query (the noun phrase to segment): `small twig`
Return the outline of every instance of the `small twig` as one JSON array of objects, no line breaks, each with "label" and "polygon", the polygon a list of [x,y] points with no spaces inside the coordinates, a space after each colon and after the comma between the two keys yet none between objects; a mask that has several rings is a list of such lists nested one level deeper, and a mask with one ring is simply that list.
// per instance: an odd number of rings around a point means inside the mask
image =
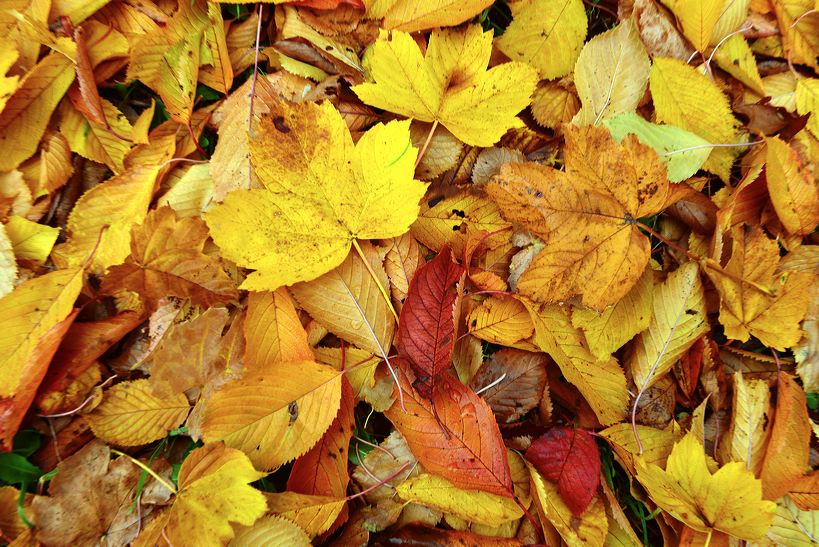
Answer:
[{"label": "small twig", "polygon": [[384,287],[366,257],[357,239],[353,239],[352,244],[365,266],[373,280],[376,284],[383,298],[396,321],[398,321],[398,315],[393,306],[391,300]]},{"label": "small twig", "polygon": [[[74,414],[78,412],[83,409],[86,405],[94,399],[94,394],[92,393],[78,406],[72,410],[60,413],[50,414],[37,414],[38,417],[45,418],[53,418],[66,417]],[[103,382],[91,390],[98,388],[102,388],[118,376],[114,374]]]},{"label": "small twig", "polygon": [[477,395],[479,395],[484,392],[501,383],[506,377],[508,373],[504,373],[499,377],[494,380],[474,393]]},{"label": "small twig", "polygon": [[[387,477],[383,479],[379,479],[378,478],[379,482],[358,493],[348,496],[344,500],[349,501],[361,497],[378,488],[387,485],[387,483],[401,473],[405,468],[409,466],[409,462],[406,462],[394,472]],[[388,486],[392,487],[391,485]]]},{"label": "small twig", "polygon": [[433,122],[424,144],[420,150],[415,163],[415,169],[417,169],[423,158],[425,154],[432,139],[434,133],[439,123],[437,119],[433,121]]},{"label": "small twig", "polygon": [[258,71],[258,67],[260,43],[260,37],[262,25],[263,3],[259,3],[259,12],[256,35],[255,48],[254,68],[251,83],[249,103],[248,130],[251,136],[253,135],[252,124],[254,109],[255,90]]},{"label": "small twig", "polygon": [[193,128],[190,121],[186,127],[187,127],[189,135],[197,151],[199,151],[205,158],[209,158],[209,157],[206,151],[202,149],[194,133]]},{"label": "small twig", "polygon": [[385,453],[394,459],[398,459],[390,451],[383,447],[375,443],[370,442],[355,435],[352,435],[354,439],[361,443],[381,451]]},{"label": "small twig", "polygon": [[727,40],[731,37],[751,29],[753,27],[749,26],[737,30],[728,34],[719,41],[714,48],[705,63],[706,69],[713,80],[713,73],[710,65],[713,58],[718,48]]},{"label": "small twig", "polygon": [[177,491],[175,487],[169,483],[149,467],[140,461],[121,451],[112,448],[110,449],[111,453],[127,458],[133,463],[148,473],[163,486],[169,490],[172,494],[176,495]]}]

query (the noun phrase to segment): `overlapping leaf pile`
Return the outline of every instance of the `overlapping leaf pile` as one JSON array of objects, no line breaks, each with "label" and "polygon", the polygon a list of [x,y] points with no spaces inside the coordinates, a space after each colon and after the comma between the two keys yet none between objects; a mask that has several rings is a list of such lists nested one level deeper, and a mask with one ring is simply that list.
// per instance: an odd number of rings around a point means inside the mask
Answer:
[{"label": "overlapping leaf pile", "polygon": [[654,0],[584,2],[580,0],[293,0],[245,6],[201,0],[13,0],[0,6],[0,458],[0,540],[16,545],[338,545],[393,544],[548,545],[809,544],[819,537],[819,476],[813,412],[819,407],[819,281],[817,170],[819,166],[819,7],[811,0]]}]

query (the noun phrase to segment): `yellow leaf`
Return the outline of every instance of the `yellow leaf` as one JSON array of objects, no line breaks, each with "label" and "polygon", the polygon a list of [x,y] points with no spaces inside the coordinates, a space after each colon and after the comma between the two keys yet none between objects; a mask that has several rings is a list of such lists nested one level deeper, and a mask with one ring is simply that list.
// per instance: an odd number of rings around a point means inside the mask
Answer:
[{"label": "yellow leaf", "polygon": [[572,85],[561,80],[554,82],[541,81],[533,94],[531,109],[532,115],[537,123],[546,128],[556,129],[565,123],[570,122],[580,109],[580,103]]},{"label": "yellow leaf", "polygon": [[4,297],[13,290],[18,271],[14,252],[11,241],[9,240],[5,226],[0,225],[0,298]]},{"label": "yellow leaf", "polygon": [[106,391],[102,403],[86,416],[95,435],[109,443],[124,446],[133,446],[146,444],[165,437],[169,431],[179,426],[186,418],[190,409],[188,401],[184,394],[178,392],[171,397],[159,397],[154,393],[148,380],[142,379],[118,384]]},{"label": "yellow leaf", "polygon": [[[720,90],[711,79],[679,60],[668,58],[655,58],[650,77],[650,87],[656,111],[657,121],[677,126],[692,132],[713,144],[734,144],[746,140],[737,128],[740,124],[732,115],[727,97]],[[730,169],[736,156],[742,152],[742,147],[723,147],[713,149],[703,168],[714,173],[724,180],[728,181]]]},{"label": "yellow leaf", "polygon": [[784,545],[796,547],[807,547],[816,544],[819,537],[819,511],[811,511],[801,510],[790,497],[786,496],[777,501],[776,513],[766,537],[771,540],[774,545]]},{"label": "yellow leaf", "polygon": [[102,99],[103,111],[109,127],[87,119],[83,114],[73,107],[70,101],[64,101],[60,108],[59,113],[60,122],[59,127],[60,131],[66,138],[72,150],[84,157],[106,165],[117,175],[124,170],[124,159],[133,144],[129,141],[132,137],[133,128],[124,115],[109,101]]},{"label": "yellow leaf", "polygon": [[254,469],[247,457],[238,450],[227,448],[221,443],[210,443],[196,449],[183,461],[178,478],[178,493],[169,512],[165,532],[172,545],[221,546],[235,535],[230,522],[249,526],[266,512],[266,503],[264,495],[248,484],[266,476]]},{"label": "yellow leaf", "polygon": [[742,539],[754,540],[764,536],[771,524],[777,506],[774,502],[763,500],[761,482],[746,468],[745,463],[735,462],[728,463],[712,474],[709,470],[703,446],[693,433],[689,433],[675,445],[668,459],[665,470],[656,465],[637,460],[637,478],[657,505],[685,524],[698,531],[718,530]]},{"label": "yellow leaf", "polygon": [[103,282],[103,289],[111,295],[121,288],[138,292],[145,301],[153,304],[166,297],[189,298],[194,304],[207,307],[236,300],[238,296],[234,283],[223,270],[218,258],[203,253],[208,234],[207,227],[199,217],[177,219],[174,211],[167,206],[150,212],[141,224],[132,228],[130,246],[131,254],[123,264],[112,266]]},{"label": "yellow leaf", "polygon": [[312,360],[315,356],[307,340],[307,334],[299,319],[292,300],[286,289],[281,288],[273,292],[251,292],[248,297],[248,311],[244,326],[246,345],[244,358],[247,369],[251,371],[261,371],[279,362]]},{"label": "yellow leaf", "polygon": [[814,0],[776,0],[771,2],[774,9],[779,27],[783,34],[783,46],[791,63],[803,63],[815,68],[819,67],[817,60],[819,53],[819,14]]},{"label": "yellow leaf", "polygon": [[805,236],[814,231],[819,223],[819,187],[816,176],[803,166],[795,150],[775,135],[766,139],[767,145],[766,175],[768,192],[775,211],[786,230],[794,235]]},{"label": "yellow leaf", "polygon": [[[775,274],[779,260],[778,242],[768,239],[760,227],[752,228],[744,224],[733,231],[733,244],[731,258],[725,268],[727,275],[715,269],[706,270],[720,294],[720,322],[725,328],[725,335],[731,339],[747,341],[752,334],[765,345],[781,351],[796,344],[801,337],[800,321],[804,318],[808,306],[807,291],[814,278],[811,273],[794,271]],[[759,287],[771,290],[775,296],[768,296]]]},{"label": "yellow leaf", "polygon": [[142,222],[146,214],[153,195],[160,164],[171,157],[173,146],[163,149],[155,164],[146,162],[128,169],[121,174],[111,178],[88,191],[77,201],[69,217],[67,227],[67,242],[54,247],[55,262],[69,266],[79,265],[96,249],[89,267],[94,273],[103,273],[109,266],[122,263],[130,253],[129,248],[132,227]]},{"label": "yellow leaf", "polygon": [[[415,172],[418,178],[424,180],[431,180],[448,170],[456,166],[460,158],[464,145],[444,127],[438,125],[429,141],[426,151]],[[415,147],[420,149],[426,141],[431,129],[431,124],[420,122],[413,122],[410,128],[412,142]]]},{"label": "yellow leaf", "polygon": [[580,54],[574,69],[574,80],[582,107],[572,122],[579,125],[597,125],[600,121],[612,118],[620,114],[634,112],[645,92],[651,66],[633,19],[626,19],[615,28],[592,38],[584,47]]},{"label": "yellow leaf", "polygon": [[209,54],[202,59],[203,66],[199,72],[199,81],[223,94],[228,94],[233,83],[234,74],[225,33],[225,24],[223,20],[219,4],[208,2],[208,17],[210,24],[205,28],[202,41],[202,46]]},{"label": "yellow leaf", "polygon": [[383,18],[382,27],[386,29],[393,29],[411,33],[437,27],[454,26],[464,22],[481,13],[482,10],[492,4],[491,0],[427,0],[420,2],[413,0],[364,0],[368,16],[377,19]]},{"label": "yellow leaf", "polygon": [[699,275],[699,269],[696,263],[688,262],[670,274],[665,281],[655,288],[651,321],[648,329],[637,335],[627,358],[627,363],[635,383],[640,389],[645,384],[651,385],[665,374],[688,348],[703,334],[710,329],[706,316],[705,295]]},{"label": "yellow leaf", "polygon": [[0,116],[0,149],[4,150],[0,157],[0,171],[7,171],[15,168],[34,153],[50,119],[53,111],[75,78],[74,65],[71,60],[59,53],[51,53],[41,60],[36,66],[26,73],[13,95],[9,97]]},{"label": "yellow leaf", "polygon": [[518,342],[530,337],[534,331],[534,326],[528,311],[520,301],[513,297],[491,297],[474,308],[467,318],[468,332],[478,338],[493,343],[505,346],[513,346]]},{"label": "yellow leaf", "polygon": [[210,205],[213,200],[214,182],[210,174],[208,165],[201,164],[182,169],[176,170],[169,175],[165,181],[171,188],[157,201],[157,207],[168,205],[176,212],[178,217],[182,218],[199,217]]},{"label": "yellow leaf", "polygon": [[15,63],[19,55],[15,48],[13,43],[9,41],[4,41],[0,47],[0,114],[11,96],[15,92],[19,81],[19,76],[5,76]]},{"label": "yellow leaf", "polygon": [[358,85],[352,88],[365,103],[405,116],[428,122],[439,121],[460,140],[474,146],[491,146],[510,128],[523,126],[523,122],[514,116],[528,105],[537,80],[536,70],[526,64],[513,62],[499,65],[485,71],[492,48],[492,32],[484,33],[479,26],[470,26],[462,30],[444,30],[432,33],[425,58],[416,42],[406,32],[394,31],[390,35],[382,31],[380,37],[366,52],[363,63],[371,82]]},{"label": "yellow leaf", "polygon": [[[713,29],[710,41],[710,46],[715,46],[731,33],[743,26],[748,16],[748,9],[755,0],[722,0],[723,4],[720,15]],[[755,8],[754,11],[762,11]]]},{"label": "yellow leaf", "polygon": [[73,268],[55,271],[32,279],[18,286],[10,293],[0,299],[0,397],[7,397],[13,395],[21,380],[20,375],[40,340],[50,329],[69,315],[83,285],[83,269]]},{"label": "yellow leaf", "polygon": [[636,459],[640,458],[645,462],[664,467],[674,445],[681,437],[680,429],[676,422],[672,422],[666,429],[660,429],[638,424],[636,428],[642,445],[642,452],[631,424],[623,423],[613,425],[600,432],[601,436],[607,440],[627,470],[632,474],[636,474]]},{"label": "yellow leaf", "polygon": [[769,387],[767,381],[750,379],[746,381],[741,372],[736,372],[733,376],[734,391],[733,396],[733,409],[731,426],[719,443],[719,450],[717,455],[722,463],[733,461],[743,462],[756,477],[761,470],[766,447],[771,430],[769,426],[771,413]]},{"label": "yellow leaf", "polygon": [[297,104],[279,102],[271,106],[271,111],[260,123],[260,137],[251,142],[251,160],[266,189],[235,191],[205,215],[213,237],[225,257],[242,266],[255,269],[241,286],[249,290],[273,290],[283,285],[315,279],[343,262],[354,239],[390,238],[405,233],[418,214],[418,203],[426,189],[424,184],[412,179],[416,152],[409,141],[409,122],[391,122],[385,125],[379,124],[365,133],[354,147],[348,129],[341,116],[330,102]]},{"label": "yellow leaf", "polygon": [[402,305],[408,294],[410,282],[418,267],[424,263],[420,247],[412,233],[408,232],[400,236],[392,238],[385,243],[387,247],[382,250],[384,254],[384,268],[390,280],[391,294],[396,310],[399,314]]},{"label": "yellow leaf", "polygon": [[755,59],[748,43],[741,34],[735,34],[722,43],[715,53],[714,58],[720,67],[757,93],[765,95],[764,87]]},{"label": "yellow leaf", "polygon": [[670,8],[682,26],[683,34],[699,52],[705,52],[711,41],[711,37],[715,26],[718,20],[723,13],[726,0],[662,0]]},{"label": "yellow leaf", "polygon": [[404,500],[413,502],[442,511],[446,513],[453,514],[470,521],[490,526],[498,526],[506,522],[520,519],[524,514],[512,498],[497,495],[478,490],[466,490],[457,487],[445,479],[436,475],[428,474],[423,474],[402,482],[396,489],[397,494]]},{"label": "yellow leaf", "polygon": [[555,79],[569,74],[572,70],[583,46],[587,31],[587,18],[582,0],[528,0],[511,5],[513,19],[503,34],[496,42],[497,48],[511,59],[530,64],[539,70],[542,79]]},{"label": "yellow leaf", "polygon": [[572,314],[572,325],[583,330],[590,351],[598,359],[604,360],[630,340],[637,334],[647,329],[651,321],[651,314],[654,290],[653,281],[654,272],[648,267],[634,287],[621,299],[612,306],[600,312],[594,310],[581,308],[574,308]]},{"label": "yellow leaf", "polygon": [[586,545],[603,545],[609,526],[604,503],[597,494],[580,517],[575,517],[570,509],[562,499],[555,484],[543,478],[532,466],[527,463],[530,472],[531,488],[536,507],[542,521],[551,523],[569,547],[578,547]]},{"label": "yellow leaf", "polygon": [[[395,330],[395,321],[371,274],[358,254],[351,252],[339,267],[310,282],[296,284],[291,289],[296,301],[315,319],[330,331],[357,347],[383,358],[388,357]],[[389,282],[381,264],[380,257],[372,245],[366,244],[361,247],[381,286],[387,287]]]},{"label": "yellow leaf", "polygon": [[494,199],[507,219],[519,223],[547,243],[521,276],[517,286],[520,293],[539,302],[563,301],[581,294],[583,305],[601,310],[625,296],[643,273],[650,254],[649,240],[640,232],[635,219],[655,214],[662,208],[668,191],[666,168],[652,149],[639,143],[634,135],[626,137],[621,144],[616,143],[605,128],[566,126],[565,172],[533,163],[504,165],[501,171],[486,188],[489,196]]},{"label": "yellow leaf", "polygon": [[49,16],[49,20],[56,20],[61,17],[65,17],[73,23],[71,24],[77,25],[92,15],[112,0],[52,0]]},{"label": "yellow leaf", "polygon": [[272,515],[260,518],[253,526],[238,531],[230,544],[231,547],[256,547],[263,545],[297,547],[311,547],[311,540],[299,526],[284,518]]},{"label": "yellow leaf", "polygon": [[339,408],[341,395],[341,374],[329,367],[310,361],[280,363],[262,373],[256,373],[227,384],[219,390],[207,401],[202,435],[206,442],[221,440],[231,447],[239,448],[248,455],[255,465],[263,469],[275,469],[309,450],[319,439],[332,422]]},{"label": "yellow leaf", "polygon": [[310,537],[318,536],[328,530],[333,524],[346,503],[346,499],[327,496],[310,495],[287,491],[285,492],[267,494],[268,512],[287,519],[300,527]]},{"label": "yellow leaf", "polygon": [[815,78],[803,78],[796,81],[795,92],[794,98],[796,111],[801,115],[811,114],[806,127],[816,138],[819,138],[819,79]]},{"label": "yellow leaf", "polygon": [[597,360],[588,350],[582,332],[572,326],[567,311],[561,307],[552,305],[539,309],[527,303],[535,326],[535,344],[552,357],[558,365],[566,379],[577,388],[586,399],[603,426],[623,420],[626,412],[626,405],[629,397],[624,373],[614,358],[610,357],[606,360]]},{"label": "yellow leaf", "polygon": [[393,402],[393,380],[387,373],[381,380],[376,381],[375,375],[382,360],[370,352],[362,350],[353,346],[348,346],[343,349],[322,347],[316,348],[316,357],[317,361],[331,366],[337,370],[346,370],[345,375],[351,386],[356,399],[366,401],[377,411],[382,412],[391,406]]},{"label": "yellow leaf", "polygon": [[60,230],[57,228],[33,222],[17,215],[10,217],[5,225],[6,233],[14,248],[14,253],[18,259],[32,260],[42,264],[51,252]]}]

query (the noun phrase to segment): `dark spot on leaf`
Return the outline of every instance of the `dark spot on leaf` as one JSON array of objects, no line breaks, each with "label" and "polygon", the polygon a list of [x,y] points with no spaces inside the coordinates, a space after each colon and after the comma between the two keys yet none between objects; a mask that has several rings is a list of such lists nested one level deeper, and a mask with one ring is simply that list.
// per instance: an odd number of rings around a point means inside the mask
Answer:
[{"label": "dark spot on leaf", "polygon": [[295,400],[288,404],[288,409],[290,424],[294,423],[298,417],[299,412],[298,405]]},{"label": "dark spot on leaf", "polygon": [[428,205],[431,209],[433,207],[439,203],[444,199],[444,195],[439,195],[432,198],[428,201]]},{"label": "dark spot on leaf", "polygon": [[285,123],[285,119],[281,116],[275,116],[273,119],[273,124],[276,129],[280,132],[285,133],[289,133],[291,130],[289,126]]},{"label": "dark spot on leaf", "polygon": [[453,209],[452,212],[454,215],[459,217],[460,218],[465,218],[466,214],[463,210]]}]

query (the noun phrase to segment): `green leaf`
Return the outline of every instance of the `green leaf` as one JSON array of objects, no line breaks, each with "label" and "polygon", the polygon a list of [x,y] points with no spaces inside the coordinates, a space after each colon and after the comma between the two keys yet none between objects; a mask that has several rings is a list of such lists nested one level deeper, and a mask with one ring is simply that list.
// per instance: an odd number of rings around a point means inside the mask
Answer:
[{"label": "green leaf", "polygon": [[0,480],[8,484],[14,484],[33,483],[37,481],[43,473],[40,469],[29,462],[22,455],[14,453],[2,453],[0,456]]}]

